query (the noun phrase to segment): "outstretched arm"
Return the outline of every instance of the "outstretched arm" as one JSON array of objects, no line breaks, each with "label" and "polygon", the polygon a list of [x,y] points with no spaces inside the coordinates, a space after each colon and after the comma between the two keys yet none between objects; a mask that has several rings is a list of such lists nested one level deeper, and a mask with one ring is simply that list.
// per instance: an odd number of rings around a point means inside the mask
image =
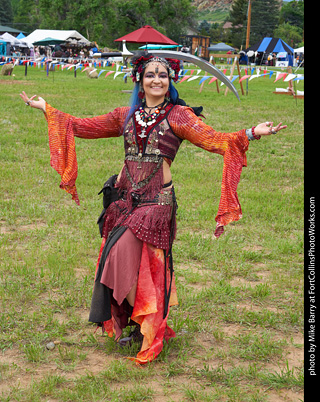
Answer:
[{"label": "outstretched arm", "polygon": [[218,132],[206,124],[194,114],[190,108],[177,107],[170,115],[170,124],[175,134],[181,138],[189,141],[195,145],[210,152],[217,153],[223,155],[224,162],[220,201],[218,213],[216,217],[217,225],[215,233],[217,237],[221,235],[224,226],[229,223],[237,220],[241,218],[242,214],[240,203],[237,194],[237,188],[240,178],[242,167],[246,165],[246,153],[250,140],[258,139],[263,135],[275,134],[286,127],[281,125],[281,123],[274,127],[272,122],[267,122],[259,124],[251,129],[247,130],[243,129],[239,131],[231,133]]},{"label": "outstretched arm", "polygon": [[34,94],[30,99],[24,91],[20,95],[21,99],[25,102],[26,105],[41,110],[45,113],[49,128],[49,133],[53,129],[56,131],[63,131],[67,124],[71,124],[72,132],[75,137],[90,139],[116,137],[120,136],[123,125],[129,109],[128,107],[120,107],[109,113],[99,116],[87,118],[78,118],[66,113],[62,112],[48,104],[42,97],[38,97],[38,100],[34,99],[38,96]]},{"label": "outstretched arm", "polygon": [[37,95],[33,95],[30,99],[27,95],[23,90],[22,93],[20,95],[21,99],[25,102],[26,106],[30,106],[34,108],[42,110],[44,112],[46,112],[46,103],[44,99],[40,97],[38,97],[38,100],[35,100],[35,99]]},{"label": "outstretched arm", "polygon": [[261,123],[254,128],[255,135],[260,136],[265,135],[276,134],[281,130],[287,128],[287,125],[282,125],[282,123],[280,123],[276,126],[274,128],[273,123],[274,122],[264,122],[266,123]]}]

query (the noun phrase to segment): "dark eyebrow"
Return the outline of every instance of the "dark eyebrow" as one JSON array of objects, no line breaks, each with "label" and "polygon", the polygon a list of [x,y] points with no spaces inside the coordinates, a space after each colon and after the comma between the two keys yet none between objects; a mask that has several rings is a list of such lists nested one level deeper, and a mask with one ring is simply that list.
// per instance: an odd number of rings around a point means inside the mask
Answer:
[{"label": "dark eyebrow", "polygon": [[[154,71],[149,71],[144,74],[146,75],[150,74],[155,75],[156,73]],[[169,74],[165,71],[162,71],[158,73],[160,75],[164,74],[167,75]]]}]

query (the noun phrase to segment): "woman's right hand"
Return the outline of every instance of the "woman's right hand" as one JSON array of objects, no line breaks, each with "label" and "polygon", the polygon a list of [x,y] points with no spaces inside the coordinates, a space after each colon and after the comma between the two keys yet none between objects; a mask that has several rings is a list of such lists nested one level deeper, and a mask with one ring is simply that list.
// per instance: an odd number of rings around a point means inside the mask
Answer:
[{"label": "woman's right hand", "polygon": [[37,95],[35,95],[30,98],[28,97],[24,91],[22,91],[22,93],[20,95],[21,98],[25,103],[28,106],[42,110],[44,113],[46,110],[46,103],[44,99],[38,96],[38,100],[34,100],[34,97],[35,99]]}]

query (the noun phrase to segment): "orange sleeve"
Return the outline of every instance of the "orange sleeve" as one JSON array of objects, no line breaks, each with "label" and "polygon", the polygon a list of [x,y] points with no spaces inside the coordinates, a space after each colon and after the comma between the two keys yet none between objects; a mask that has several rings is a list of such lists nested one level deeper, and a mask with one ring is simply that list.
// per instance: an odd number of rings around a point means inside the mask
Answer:
[{"label": "orange sleeve", "polygon": [[169,122],[175,134],[179,137],[188,141],[197,146],[210,152],[221,154],[224,159],[220,201],[217,215],[215,219],[217,224],[214,236],[219,237],[223,232],[224,226],[233,221],[239,220],[242,216],[242,212],[237,193],[237,188],[240,178],[243,166],[246,166],[246,152],[248,149],[249,142],[244,129],[237,132],[229,133],[217,132],[211,127],[207,125],[198,117],[194,113],[191,108],[177,105],[169,115]]},{"label": "orange sleeve", "polygon": [[58,172],[61,177],[60,187],[72,195],[72,199],[79,205],[79,199],[75,184],[78,170],[74,137],[77,137],[90,139],[116,137],[121,135],[121,131],[129,108],[125,107],[116,109],[112,112],[101,116],[90,118],[77,118],[69,114],[64,113],[54,108],[47,103],[45,116],[48,124],[48,130],[50,153],[50,165]]}]

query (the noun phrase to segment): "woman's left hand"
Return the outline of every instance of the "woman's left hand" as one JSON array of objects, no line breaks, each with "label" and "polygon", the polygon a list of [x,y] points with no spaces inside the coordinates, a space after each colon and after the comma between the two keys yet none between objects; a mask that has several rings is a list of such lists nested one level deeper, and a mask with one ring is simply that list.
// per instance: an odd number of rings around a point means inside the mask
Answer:
[{"label": "woman's left hand", "polygon": [[262,123],[256,126],[254,131],[257,136],[263,135],[267,135],[276,134],[281,130],[286,128],[288,126],[286,125],[282,125],[282,123],[280,123],[276,126],[274,128],[273,123],[274,122],[264,122],[266,123]]}]

